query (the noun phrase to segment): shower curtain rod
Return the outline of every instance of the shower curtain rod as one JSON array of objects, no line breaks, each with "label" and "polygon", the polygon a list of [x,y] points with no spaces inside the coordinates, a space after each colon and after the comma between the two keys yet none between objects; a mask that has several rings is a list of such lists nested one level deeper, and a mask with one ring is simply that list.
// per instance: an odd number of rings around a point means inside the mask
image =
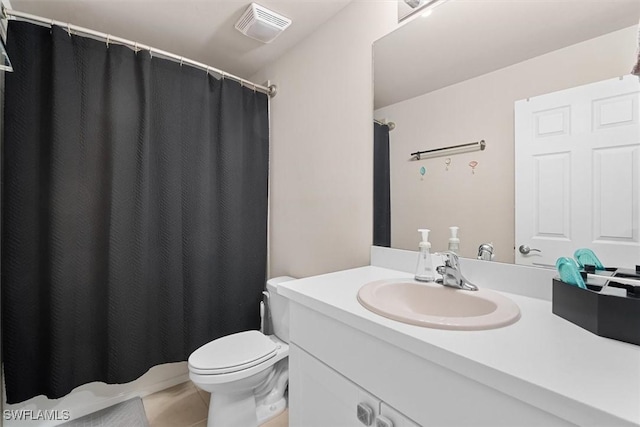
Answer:
[{"label": "shower curtain rod", "polygon": [[111,43],[124,45],[133,48],[135,52],[142,50],[148,50],[151,56],[156,55],[163,58],[172,60],[181,64],[186,64],[214,73],[220,74],[222,78],[229,78],[263,93],[267,94],[271,97],[275,97],[277,90],[276,85],[265,86],[256,84],[250,81],[208,65],[140,43],[82,27],[18,11],[7,9],[3,5],[2,10],[2,18],[7,19],[10,17],[52,26],[59,26],[71,33],[76,33],[88,35],[102,40],[106,42],[107,46]]},{"label": "shower curtain rod", "polygon": [[395,124],[394,122],[389,121],[389,122],[377,120],[378,119],[374,119],[374,122],[384,126],[384,125],[388,126],[390,131],[394,130],[396,125]]}]

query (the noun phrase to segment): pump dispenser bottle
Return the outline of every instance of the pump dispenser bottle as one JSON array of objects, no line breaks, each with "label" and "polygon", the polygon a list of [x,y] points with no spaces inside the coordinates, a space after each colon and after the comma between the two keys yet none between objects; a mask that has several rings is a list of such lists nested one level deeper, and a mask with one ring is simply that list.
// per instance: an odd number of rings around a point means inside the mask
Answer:
[{"label": "pump dispenser bottle", "polygon": [[435,281],[435,277],[431,255],[430,251],[431,245],[428,239],[430,230],[426,229],[418,229],[422,236],[422,240],[419,245],[419,254],[415,277],[416,280],[426,282],[431,282]]},{"label": "pump dispenser bottle", "polygon": [[460,240],[457,235],[458,233],[459,227],[455,226],[451,226],[453,227],[449,227],[450,231],[450,236],[448,246],[448,250],[457,254],[459,253],[459,248]]}]

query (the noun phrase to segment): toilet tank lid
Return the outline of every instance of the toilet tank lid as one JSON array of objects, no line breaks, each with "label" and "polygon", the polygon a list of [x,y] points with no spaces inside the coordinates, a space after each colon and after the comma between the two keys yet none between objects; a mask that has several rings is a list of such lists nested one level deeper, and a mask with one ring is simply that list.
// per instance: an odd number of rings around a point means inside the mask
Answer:
[{"label": "toilet tank lid", "polygon": [[297,279],[289,276],[280,276],[267,280],[266,284],[267,286],[267,290],[271,291],[275,290],[280,283],[288,282],[289,281],[295,280]]},{"label": "toilet tank lid", "polygon": [[270,338],[257,331],[245,331],[219,338],[195,350],[190,356],[188,362],[191,368],[203,371],[213,371],[226,368],[243,367],[254,362],[275,354],[277,346]]}]

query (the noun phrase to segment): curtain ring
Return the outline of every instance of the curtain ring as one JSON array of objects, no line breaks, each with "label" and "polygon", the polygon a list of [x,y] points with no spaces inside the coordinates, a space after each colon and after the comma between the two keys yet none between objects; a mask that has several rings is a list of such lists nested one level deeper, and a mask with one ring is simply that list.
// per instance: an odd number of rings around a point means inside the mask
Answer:
[{"label": "curtain ring", "polygon": [[208,65],[205,70],[207,74],[208,75],[210,71],[210,67]]},{"label": "curtain ring", "polygon": [[106,45],[107,49],[109,48],[110,38],[110,34],[108,34],[106,38]]},{"label": "curtain ring", "polygon": [[150,59],[154,58],[153,57],[153,53],[151,48],[149,48],[149,51]]},{"label": "curtain ring", "polygon": [[71,33],[70,23],[67,23],[67,30],[70,37],[71,37],[72,34]]},{"label": "curtain ring", "polygon": [[183,59],[185,58],[181,57],[180,58],[180,64],[181,68],[183,64]]},{"label": "curtain ring", "polygon": [[221,77],[224,81],[225,77],[225,74],[227,74],[223,71],[221,71],[220,73],[221,75]]},{"label": "curtain ring", "polygon": [[138,50],[138,42],[135,42],[134,47],[134,52],[137,56]]},{"label": "curtain ring", "polygon": [[55,23],[54,19],[51,19],[51,23],[50,26],[51,24],[50,30],[50,34],[52,34]]}]

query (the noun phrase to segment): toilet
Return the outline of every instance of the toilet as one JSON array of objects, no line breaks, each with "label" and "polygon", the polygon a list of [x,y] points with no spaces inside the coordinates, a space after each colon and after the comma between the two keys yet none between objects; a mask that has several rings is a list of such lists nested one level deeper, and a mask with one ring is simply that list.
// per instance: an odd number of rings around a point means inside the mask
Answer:
[{"label": "toilet", "polygon": [[241,332],[219,338],[202,346],[193,352],[188,359],[189,377],[196,386],[211,393],[207,427],[248,427],[257,426],[276,416],[286,409],[287,403],[285,393],[288,382],[288,358],[289,346],[288,301],[277,293],[278,284],[296,279],[286,276],[268,280],[265,295],[268,303],[266,311],[271,320],[273,335],[267,335],[255,330]]}]

